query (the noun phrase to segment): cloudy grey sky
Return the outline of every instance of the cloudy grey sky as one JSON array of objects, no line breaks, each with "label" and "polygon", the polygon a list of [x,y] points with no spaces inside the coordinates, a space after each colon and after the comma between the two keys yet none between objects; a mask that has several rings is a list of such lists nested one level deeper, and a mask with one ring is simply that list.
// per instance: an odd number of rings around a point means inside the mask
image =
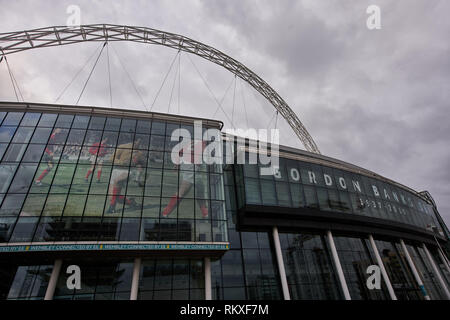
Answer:
[{"label": "cloudy grey sky", "polygon": [[[72,3],[81,7],[81,24],[100,23],[124,24],[148,27],[181,34],[212,46],[242,62],[268,82],[286,101],[297,114],[314,138],[322,153],[366,168],[420,191],[427,190],[431,192],[443,217],[450,225],[450,18],[450,2],[433,0],[367,1],[268,0],[164,1],[108,1],[0,0],[0,33],[57,25],[65,25],[68,17],[66,10]],[[9,56],[9,61],[26,101],[53,103],[75,74],[98,47],[98,42],[70,46],[33,50]],[[166,48],[127,43],[113,43],[110,52],[114,108],[145,109],[119,62],[119,57],[132,77],[147,106],[151,106],[176,51]],[[178,112],[178,96],[180,96],[180,113],[212,118],[218,106],[186,55],[180,55],[181,91],[175,81],[178,59],[153,107],[153,111]],[[266,129],[274,113],[273,108],[251,88],[238,81],[236,86],[234,124],[246,127],[244,100],[247,109],[249,126]],[[104,53],[79,104],[109,106],[109,95],[106,58]],[[210,63],[191,57],[194,63],[219,100],[233,81],[233,75]],[[91,62],[62,97],[61,103],[74,104],[89,73]],[[5,66],[0,64],[0,100],[16,101]],[[366,8],[373,3],[381,8],[381,30],[368,30],[366,26]],[[284,120],[278,120],[283,145],[302,147]],[[230,118],[233,111],[233,84],[222,103]],[[215,116],[231,126],[219,110]],[[175,82],[174,93],[169,107],[170,96]]]}]

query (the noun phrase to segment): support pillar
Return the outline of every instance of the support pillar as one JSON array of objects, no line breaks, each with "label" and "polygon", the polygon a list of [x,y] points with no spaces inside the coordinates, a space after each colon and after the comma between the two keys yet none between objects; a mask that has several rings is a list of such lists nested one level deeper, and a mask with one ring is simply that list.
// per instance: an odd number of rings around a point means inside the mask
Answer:
[{"label": "support pillar", "polygon": [[284,300],[290,300],[290,296],[285,269],[284,264],[279,237],[278,230],[276,226],[274,226],[273,229],[273,237],[277,262],[280,276],[280,278]]},{"label": "support pillar", "polygon": [[440,284],[446,295],[448,300],[450,300],[450,293],[435,263],[435,262],[427,248],[425,244],[423,242],[422,246],[427,256],[427,257],[431,264],[434,272]]},{"label": "support pillar", "polygon": [[427,293],[422,280],[419,275],[419,274],[415,266],[407,248],[403,240],[401,239],[400,238],[400,243],[407,259],[409,265],[412,271],[418,285],[421,290],[421,291],[424,296],[425,300],[431,300],[429,295]]},{"label": "support pillar", "polygon": [[369,235],[369,240],[370,242],[376,258],[376,260],[379,266],[384,280],[388,290],[390,296],[392,300],[397,300],[396,296],[384,266],[383,262],[379,253],[372,235]]},{"label": "support pillar", "polygon": [[205,300],[212,300],[211,278],[211,264],[209,256],[204,258],[205,279]]},{"label": "support pillar", "polygon": [[330,229],[327,233],[328,240],[332,254],[337,273],[342,290],[344,294],[345,300],[351,300],[351,298],[348,287],[346,282],[341,264],[338,255],[335,245],[333,237],[331,232]]},{"label": "support pillar", "polygon": [[44,300],[52,300],[54,295],[55,290],[59,276],[62,264],[62,260],[60,259],[56,259],[58,260],[55,260],[53,268],[45,294]]},{"label": "support pillar", "polygon": [[141,258],[135,258],[134,263],[132,279],[132,283],[130,296],[130,300],[137,300],[138,294],[139,282],[141,266]]}]

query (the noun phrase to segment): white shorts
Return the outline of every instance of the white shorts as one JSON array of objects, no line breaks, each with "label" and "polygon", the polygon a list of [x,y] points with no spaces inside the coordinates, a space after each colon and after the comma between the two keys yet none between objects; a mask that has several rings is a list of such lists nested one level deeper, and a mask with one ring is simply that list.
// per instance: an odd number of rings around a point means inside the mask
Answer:
[{"label": "white shorts", "polygon": [[128,170],[126,169],[122,169],[114,168],[111,175],[111,182],[112,184],[116,184],[118,181],[122,181],[127,179],[128,175]]}]

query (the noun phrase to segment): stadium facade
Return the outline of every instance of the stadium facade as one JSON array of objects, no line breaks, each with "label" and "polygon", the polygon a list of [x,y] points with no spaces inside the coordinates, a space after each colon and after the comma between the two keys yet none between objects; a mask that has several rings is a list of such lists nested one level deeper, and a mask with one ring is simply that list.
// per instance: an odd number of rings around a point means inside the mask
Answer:
[{"label": "stadium facade", "polygon": [[[144,300],[179,299],[201,300],[205,299],[380,300],[397,300],[449,299],[450,275],[448,260],[449,232],[428,192],[418,192],[367,170],[332,158],[279,145],[279,166],[273,175],[261,175],[262,164],[210,164],[174,165],[170,153],[177,142],[170,139],[174,130],[181,128],[193,133],[194,121],[201,120],[204,129],[222,129],[222,122],[164,114],[104,108],[3,102],[0,108],[0,298],[12,300],[33,299],[140,299]],[[240,152],[247,156],[259,151],[245,143],[234,145],[234,158]],[[74,288],[69,285],[73,270],[69,266],[79,266],[81,285]],[[379,288],[375,277],[379,269]]]}]

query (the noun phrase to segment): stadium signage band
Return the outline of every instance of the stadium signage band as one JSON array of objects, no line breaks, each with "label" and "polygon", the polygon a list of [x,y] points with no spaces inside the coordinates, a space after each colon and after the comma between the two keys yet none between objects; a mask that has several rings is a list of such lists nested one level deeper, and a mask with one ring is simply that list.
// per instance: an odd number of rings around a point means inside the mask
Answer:
[{"label": "stadium signage band", "polygon": [[52,245],[24,245],[0,246],[0,252],[39,252],[48,251],[52,252],[57,251],[112,251],[143,250],[155,251],[186,250],[229,250],[229,244],[54,244]]},{"label": "stadium signage band", "polygon": [[[385,200],[395,200],[395,202],[411,207],[414,207],[412,199],[401,194],[395,191],[389,191],[385,188],[379,188],[378,186],[371,184],[370,187],[370,195],[376,198],[382,198]],[[328,187],[333,187],[336,185],[342,190],[348,190],[352,189],[352,191],[361,194],[363,194],[360,181],[357,179],[351,179],[350,187],[345,177],[339,176],[334,176],[324,173],[323,176],[323,182]],[[309,170],[305,170],[307,178],[307,182],[311,185],[318,185],[318,175],[313,171]],[[301,174],[297,168],[290,168],[289,171],[290,180],[296,182],[300,182],[301,178]],[[274,169],[274,175],[275,179],[279,180],[283,178],[279,167]],[[423,212],[431,213],[427,207],[423,206],[421,202],[418,202],[417,205],[419,210]],[[361,205],[363,205],[363,201],[361,200]]]}]

